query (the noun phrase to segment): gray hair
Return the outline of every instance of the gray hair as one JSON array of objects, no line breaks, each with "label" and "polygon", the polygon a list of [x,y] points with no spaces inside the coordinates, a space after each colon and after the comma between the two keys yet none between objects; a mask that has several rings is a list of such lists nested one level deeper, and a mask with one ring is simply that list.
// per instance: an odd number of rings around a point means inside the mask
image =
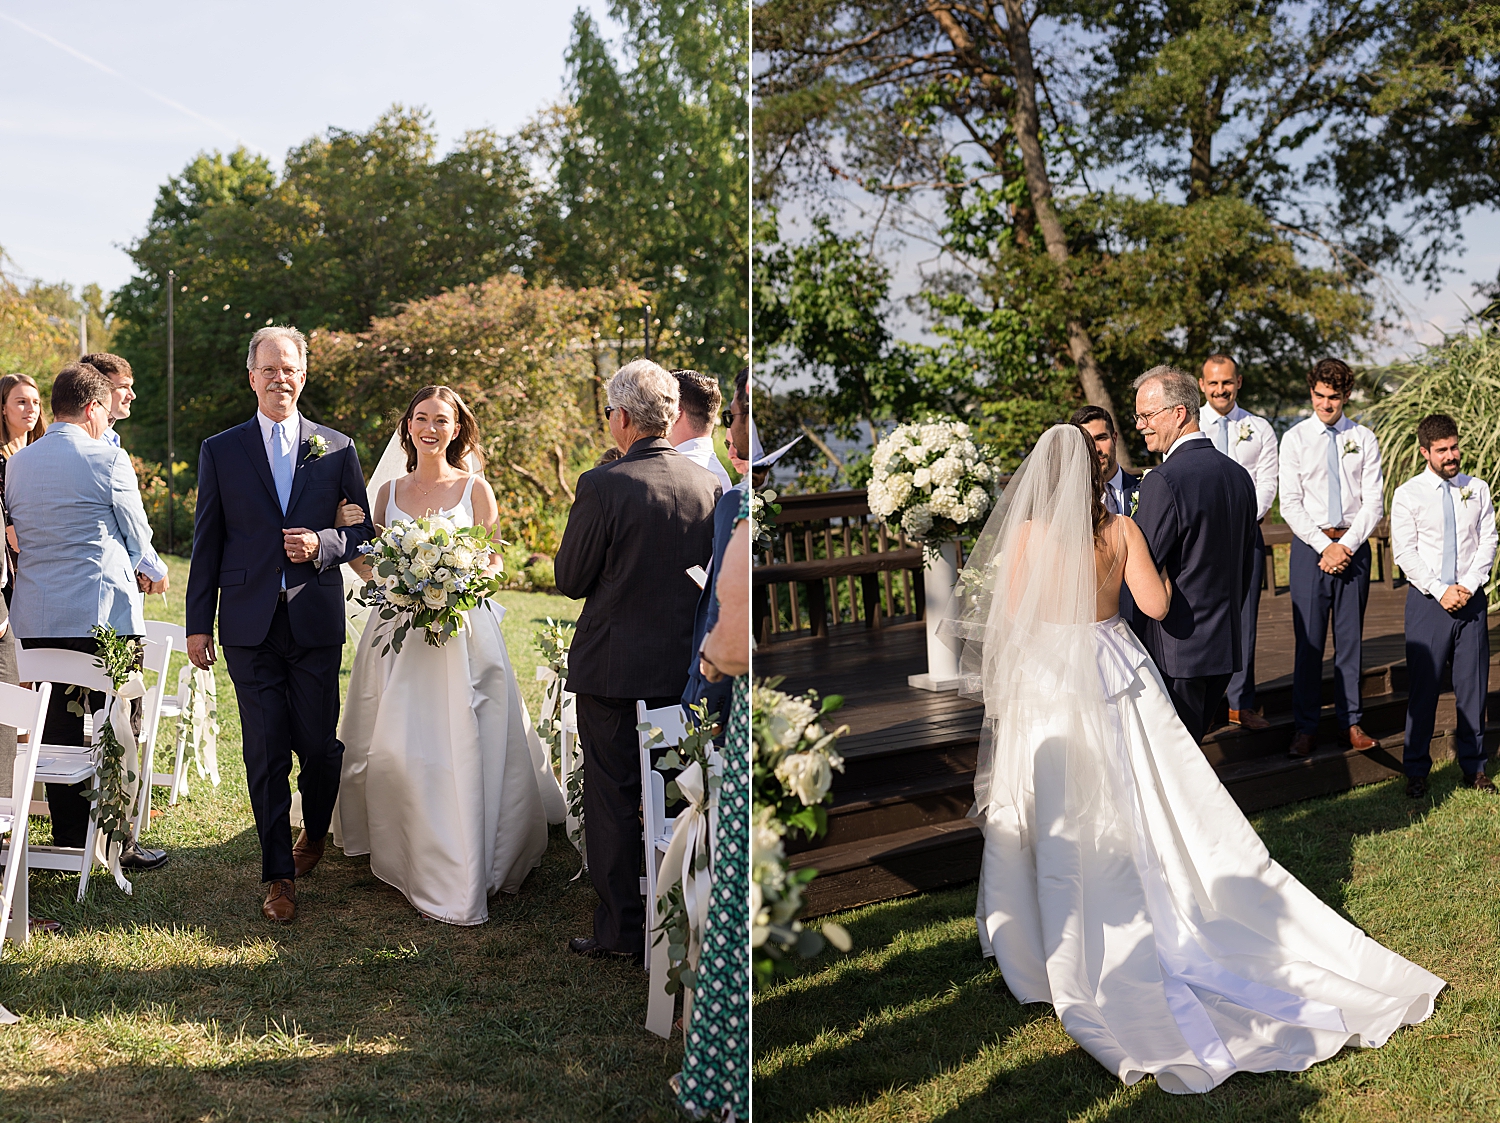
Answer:
[{"label": "gray hair", "polygon": [[1161,386],[1163,407],[1183,406],[1192,414],[1200,408],[1201,400],[1197,380],[1191,374],[1170,365],[1162,364],[1152,368],[1134,380],[1132,388],[1137,391],[1150,384],[1157,383]]},{"label": "gray hair", "polygon": [[290,326],[267,326],[259,329],[251,336],[247,356],[247,370],[254,370],[257,360],[258,345],[267,340],[291,340],[297,348],[300,363],[305,371],[307,360],[307,340],[299,330]]},{"label": "gray hair", "polygon": [[652,360],[639,359],[626,364],[613,375],[606,387],[607,404],[627,410],[635,427],[643,433],[665,435],[679,414],[679,387],[677,379]]}]

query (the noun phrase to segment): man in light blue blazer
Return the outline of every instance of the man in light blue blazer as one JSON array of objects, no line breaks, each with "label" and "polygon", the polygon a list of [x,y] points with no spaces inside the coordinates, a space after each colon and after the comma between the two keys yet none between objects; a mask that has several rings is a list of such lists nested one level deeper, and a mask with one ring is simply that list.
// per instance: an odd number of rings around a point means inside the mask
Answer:
[{"label": "man in light blue blazer", "polygon": [[[74,363],[58,374],[51,393],[54,421],[42,438],[17,452],[7,463],[5,497],[16,531],[20,557],[11,612],[12,627],[23,648],[46,647],[95,652],[92,628],[105,623],[121,635],[138,637],[145,633],[141,593],[165,591],[166,579],[155,581],[138,573],[144,557],[151,556],[151,532],[128,455],[102,438],[109,424],[112,384],[90,364]],[[46,785],[55,845],[82,847],[88,820],[88,803],[81,794],[89,784]],[[60,744],[86,744],[81,716],[69,712],[66,692],[56,693],[47,716],[47,740]],[[163,865],[166,853],[133,846],[122,855],[122,865],[135,870]],[[90,712],[102,704],[102,699],[90,700]]]}]

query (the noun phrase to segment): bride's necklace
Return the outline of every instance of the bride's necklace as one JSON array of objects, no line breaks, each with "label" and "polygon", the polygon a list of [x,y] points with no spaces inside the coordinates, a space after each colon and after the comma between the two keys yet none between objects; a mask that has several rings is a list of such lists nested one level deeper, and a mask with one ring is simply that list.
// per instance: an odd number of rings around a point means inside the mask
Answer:
[{"label": "bride's necklace", "polygon": [[440,486],[448,486],[456,481],[452,479],[446,480],[440,480],[430,487],[424,489],[416,480],[415,473],[411,477],[411,486],[420,493],[421,498],[425,499]]}]

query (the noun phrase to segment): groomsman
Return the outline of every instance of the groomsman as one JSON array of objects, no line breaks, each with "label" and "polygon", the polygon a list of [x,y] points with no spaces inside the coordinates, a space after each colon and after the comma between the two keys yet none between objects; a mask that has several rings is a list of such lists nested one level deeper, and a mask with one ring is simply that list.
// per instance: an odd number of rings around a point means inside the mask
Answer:
[{"label": "groomsman", "polygon": [[1307,375],[1313,415],[1288,430],[1280,446],[1279,486],[1281,515],[1295,536],[1291,549],[1290,576],[1295,648],[1293,697],[1296,734],[1289,750],[1293,757],[1308,757],[1313,751],[1321,707],[1321,670],[1331,616],[1335,649],[1335,706],[1345,742],[1355,749],[1370,749],[1377,743],[1362,730],[1360,687],[1362,624],[1368,597],[1370,570],[1369,537],[1383,515],[1383,486],[1378,443],[1374,432],[1343,415],[1354,381],[1352,370],[1339,359],[1321,359]]},{"label": "groomsman", "polygon": [[1083,429],[1093,441],[1098,458],[1100,474],[1105,483],[1104,504],[1115,514],[1130,515],[1141,478],[1127,473],[1119,466],[1117,454],[1118,437],[1111,414],[1101,407],[1090,405],[1076,410],[1070,417],[1070,423]]},{"label": "groomsman", "polygon": [[1409,692],[1404,749],[1408,796],[1424,797],[1431,765],[1430,746],[1442,672],[1450,664],[1458,719],[1455,747],[1466,787],[1492,793],[1497,789],[1483,771],[1484,708],[1488,691],[1489,653],[1485,588],[1497,548],[1496,520],[1490,489],[1484,481],[1460,472],[1459,431],[1452,417],[1436,413],[1419,421],[1417,429],[1419,450],[1427,469],[1395,490],[1391,515],[1391,533],[1394,558],[1408,580],[1405,621]]},{"label": "groomsman", "polygon": [[1231,677],[1227,692],[1230,722],[1252,730],[1268,729],[1269,723],[1256,709],[1254,660],[1260,595],[1264,580],[1265,547],[1260,527],[1276,498],[1278,478],[1278,448],[1275,433],[1269,421],[1238,406],[1236,398],[1243,384],[1234,359],[1220,352],[1205,360],[1198,385],[1207,402],[1200,408],[1200,426],[1217,449],[1245,468],[1256,488],[1256,515],[1255,544],[1249,589],[1242,608],[1241,637],[1243,648],[1243,667]]},{"label": "groomsman", "polygon": [[[103,436],[105,441],[117,448],[122,447],[120,438],[115,428],[116,422],[129,418],[131,414],[130,406],[137,396],[133,389],[133,371],[126,359],[110,353],[93,353],[83,357],[80,362],[91,366],[105,376],[112,386],[108,424]],[[143,591],[148,583],[167,580],[168,570],[154,549],[148,544],[138,567],[139,581]]]}]

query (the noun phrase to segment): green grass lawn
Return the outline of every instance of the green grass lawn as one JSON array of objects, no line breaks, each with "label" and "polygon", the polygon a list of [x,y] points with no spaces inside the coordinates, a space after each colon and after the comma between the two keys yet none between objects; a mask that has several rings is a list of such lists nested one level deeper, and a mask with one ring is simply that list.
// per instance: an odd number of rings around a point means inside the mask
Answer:
[{"label": "green grass lawn", "polygon": [[1170,1096],[1148,1079],[1128,1089],[1071,1041],[1047,1004],[1019,1005],[977,945],[973,885],[852,910],[835,918],[849,928],[855,947],[849,956],[822,955],[759,995],[754,1008],[755,1123],[803,1119],[852,1123],[999,1121],[1146,1123],[1150,1121],[1460,1121],[1500,1119],[1500,1089],[1493,1075],[1500,1043],[1500,987],[1496,967],[1500,882],[1500,799],[1455,789],[1458,769],[1452,763],[1434,772],[1431,796],[1420,803],[1407,800],[1400,780],[1265,812],[1253,820],[1273,855],[1321,897],[1379,941],[1449,981],[1431,1020],[1399,1031],[1382,1050],[1349,1050],[1303,1074],[1237,1075],[1206,1096]]},{"label": "green grass lawn", "polygon": [[[681,1041],[665,1042],[645,1031],[646,977],[638,967],[579,959],[565,951],[567,937],[589,933],[596,899],[559,827],[544,859],[515,898],[492,900],[489,924],[464,929],[422,919],[397,892],[372,877],[367,858],[346,859],[331,844],[321,866],[299,886],[300,917],[292,926],[275,927],[260,917],[259,850],[245,786],[235,694],[219,662],[221,788],[195,779],[190,797],[169,809],[162,788],[156,804],[165,811],[145,839],[172,854],[168,867],[134,875],[134,896],[126,897],[97,869],[84,905],[75,905],[77,876],[32,873],[32,912],[62,921],[64,934],[6,947],[0,965],[0,1001],[24,1020],[0,1030],[0,1120],[418,1120],[671,1120],[679,1117],[666,1082],[681,1065]],[[534,713],[541,698],[530,635],[546,616],[576,618],[580,603],[541,594],[506,593],[503,629],[523,692]],[[187,563],[171,558],[173,591],[167,604],[150,597],[146,615],[181,622]]]}]

